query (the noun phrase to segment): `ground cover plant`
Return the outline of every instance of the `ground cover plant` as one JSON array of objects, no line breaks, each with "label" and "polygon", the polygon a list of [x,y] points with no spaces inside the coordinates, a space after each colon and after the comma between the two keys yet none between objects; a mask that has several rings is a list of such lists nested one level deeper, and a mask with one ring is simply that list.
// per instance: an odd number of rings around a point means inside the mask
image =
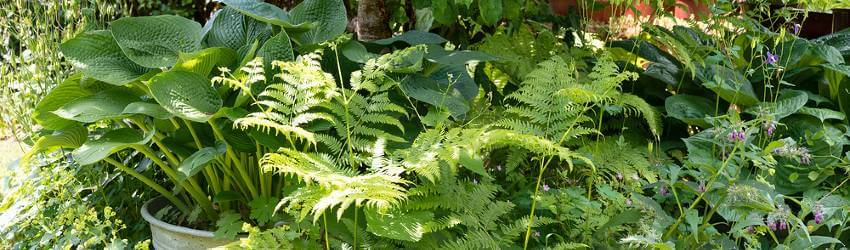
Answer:
[{"label": "ground cover plant", "polygon": [[156,15],[119,18],[105,25],[79,31],[56,47],[73,70],[32,108],[32,149],[20,160],[23,168],[64,174],[42,176],[17,188],[15,194],[37,189],[41,209],[31,209],[12,199],[3,199],[4,217],[30,211],[39,215],[0,226],[12,248],[67,247],[146,248],[146,223],[135,216],[143,203],[160,196],[166,206],[153,213],[159,219],[175,225],[214,232],[217,239],[233,240],[223,248],[346,249],[567,249],[652,248],[843,249],[850,238],[846,232],[850,214],[848,132],[850,32],[843,31],[812,40],[797,37],[799,26],[789,22],[772,30],[762,25],[762,10],[747,12],[742,3],[722,1],[712,4],[713,19],[681,25],[643,24],[640,36],[622,39],[595,36],[579,18],[553,15],[546,3],[504,0],[386,2],[380,26],[343,0],[313,0],[277,5],[255,0],[221,0],[204,24],[178,15]]}]

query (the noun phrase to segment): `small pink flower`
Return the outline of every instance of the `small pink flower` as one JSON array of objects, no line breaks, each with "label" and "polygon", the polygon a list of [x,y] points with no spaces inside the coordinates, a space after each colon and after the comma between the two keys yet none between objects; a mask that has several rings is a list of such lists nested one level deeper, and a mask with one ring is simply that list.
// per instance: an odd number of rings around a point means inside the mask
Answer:
[{"label": "small pink flower", "polygon": [[550,188],[547,184],[543,184],[542,188],[544,192],[548,192],[550,189]]}]

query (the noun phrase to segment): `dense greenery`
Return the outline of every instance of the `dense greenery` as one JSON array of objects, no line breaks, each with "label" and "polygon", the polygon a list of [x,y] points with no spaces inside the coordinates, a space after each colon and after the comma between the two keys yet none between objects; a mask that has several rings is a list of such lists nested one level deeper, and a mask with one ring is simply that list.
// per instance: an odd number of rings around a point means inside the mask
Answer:
[{"label": "dense greenery", "polygon": [[762,26],[763,9],[743,13],[740,2],[719,1],[712,6],[713,19],[684,25],[643,24],[640,36],[623,39],[600,37],[580,19],[552,15],[545,3],[507,0],[445,1],[412,1],[415,15],[390,0],[392,37],[367,41],[348,32],[350,9],[342,0],[306,0],[287,10],[256,0],[223,0],[204,25],[177,15],[125,16],[106,25],[77,30],[57,47],[64,61],[73,65],[74,73],[54,72],[60,80],[32,109],[32,149],[20,163],[38,176],[4,193],[3,215],[32,214],[0,226],[6,237],[0,243],[15,248],[71,247],[94,248],[146,247],[146,224],[137,217],[140,205],[158,196],[170,204],[153,214],[172,224],[215,232],[216,237],[235,240],[225,248],[527,249],[642,248],[842,249],[850,239],[850,191],[846,185],[850,163],[847,111],[850,107],[850,30],[811,40],[796,37],[800,27],[790,22],[774,31]]}]

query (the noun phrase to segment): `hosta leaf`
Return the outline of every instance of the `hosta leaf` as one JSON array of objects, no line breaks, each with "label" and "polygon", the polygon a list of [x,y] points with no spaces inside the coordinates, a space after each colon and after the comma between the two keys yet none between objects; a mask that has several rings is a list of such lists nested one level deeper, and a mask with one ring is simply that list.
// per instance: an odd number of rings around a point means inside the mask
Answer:
[{"label": "hosta leaf", "polygon": [[88,138],[88,132],[83,126],[73,126],[62,130],[56,131],[50,135],[40,137],[33,145],[31,149],[21,158],[21,166],[27,166],[28,160],[35,154],[42,152],[48,152],[58,148],[73,149],[80,147]]},{"label": "hosta leaf", "polygon": [[365,63],[369,60],[378,57],[378,55],[369,52],[364,45],[359,42],[355,40],[350,40],[342,45],[340,49],[341,54],[350,60],[354,62],[361,63]]},{"label": "hosta leaf", "polygon": [[422,69],[423,61],[425,54],[425,47],[421,46],[414,46],[402,50],[398,50],[391,53],[383,55],[377,59],[377,64],[385,67],[388,72],[397,73],[412,73],[420,71]]},{"label": "hosta leaf", "polygon": [[284,28],[291,29],[306,30],[313,27],[313,24],[301,22],[294,22],[291,18],[289,13],[272,4],[266,3],[261,0],[218,0],[221,2],[245,15],[249,16],[260,21],[280,26]]},{"label": "hosta leaf", "polygon": [[200,49],[201,37],[201,27],[198,23],[183,17],[168,15],[161,16],[125,17],[112,22],[110,29],[118,44],[130,60],[142,66],[151,68],[170,67],[176,63],[180,53],[190,53]]},{"label": "hosta leaf", "polygon": [[263,59],[264,68],[268,71],[272,71],[271,64],[272,61],[290,61],[294,59],[294,54],[290,40],[290,39],[286,32],[283,30],[268,40],[266,42],[260,49],[257,54],[258,57],[262,57]]},{"label": "hosta leaf", "polygon": [[122,114],[139,114],[149,116],[158,119],[169,119],[174,116],[166,110],[162,108],[159,104],[154,103],[142,102],[134,102],[127,105],[123,110]]},{"label": "hosta leaf", "polygon": [[713,113],[714,108],[711,101],[705,98],[698,96],[694,96],[683,94],[679,94],[666,98],[665,103],[665,107],[668,115],[684,122],[690,125],[694,125],[706,128],[711,126],[703,119]]},{"label": "hosta leaf", "polygon": [[226,149],[224,144],[219,144],[215,147],[207,147],[200,149],[194,153],[190,156],[183,160],[177,168],[178,173],[181,173],[178,176],[178,182],[182,182],[184,180],[193,176],[202,170],[209,162],[214,160],[225,153]]},{"label": "hosta leaf", "polygon": [[459,91],[462,96],[467,100],[472,100],[478,93],[479,88],[467,71],[465,65],[444,65],[439,67],[428,75],[429,78],[443,86],[450,86]]},{"label": "hosta leaf", "polygon": [[729,68],[713,64],[703,70],[701,74],[701,78],[703,81],[703,85],[712,90],[725,100],[731,103],[748,106],[756,104],[759,100],[756,96],[751,83],[749,81],[744,75],[739,72]]},{"label": "hosta leaf", "polygon": [[389,45],[396,42],[402,42],[410,45],[429,44],[441,44],[447,42],[447,40],[440,36],[436,34],[428,32],[416,30],[411,30],[400,35],[389,38],[371,41],[371,43],[382,45]]},{"label": "hosta leaf", "polygon": [[89,141],[73,151],[73,155],[76,162],[81,165],[88,165],[93,164],[107,157],[111,154],[130,147],[147,144],[153,136],[154,133],[149,133],[145,135],[134,129],[128,128],[122,128],[107,132],[98,139]]},{"label": "hosta leaf", "polygon": [[225,7],[214,13],[204,27],[204,40],[208,47],[225,47],[230,48],[236,51],[242,51],[251,46],[254,41],[259,41],[262,43],[272,35],[272,30],[271,25],[257,20],[243,14],[229,6]]},{"label": "hosta leaf", "polygon": [[86,96],[71,101],[55,111],[53,113],[65,119],[86,123],[96,122],[102,120],[120,118],[124,116],[123,112],[126,106],[131,103],[140,100],[138,96],[124,88],[118,88],[105,90],[94,95]]},{"label": "hosta leaf", "polygon": [[405,93],[412,98],[448,110],[455,119],[463,118],[466,113],[470,110],[469,104],[459,90],[451,88],[436,81],[420,74],[412,74],[405,78],[399,85]]},{"label": "hosta leaf", "polygon": [[229,48],[219,47],[213,47],[192,53],[181,53],[179,56],[178,62],[174,65],[173,70],[185,71],[197,73],[205,76],[210,74],[212,70],[221,67],[233,68],[237,62],[237,52]]},{"label": "hosta leaf", "polygon": [[842,241],[832,237],[822,236],[811,236],[809,237],[801,237],[793,241],[788,249],[819,249],[820,246],[828,244],[835,244],[843,246],[845,245]]},{"label": "hosta leaf", "polygon": [[457,65],[463,65],[469,62],[478,61],[493,61],[498,60],[498,58],[490,54],[478,51],[447,51],[436,45],[429,45],[426,57],[429,61],[446,65],[452,64]]},{"label": "hosta leaf", "polygon": [[364,213],[367,221],[367,231],[379,236],[397,240],[409,241],[414,242],[419,241],[424,233],[424,225],[433,219],[433,213],[426,211],[404,211],[392,210],[382,213],[375,209],[364,209]]},{"label": "hosta leaf", "polygon": [[60,46],[60,50],[73,66],[87,75],[93,78],[115,85],[122,85],[131,82],[135,80],[149,70],[135,63],[125,56],[121,49],[109,31],[100,30],[98,31],[92,31],[81,34],[72,39],[65,42]]},{"label": "hosta leaf", "polygon": [[291,11],[291,18],[294,23],[307,23],[311,22],[316,24],[316,27],[304,32],[293,33],[293,38],[298,41],[303,45],[317,44],[326,41],[343,33],[347,27],[348,21],[345,7],[342,0],[306,0],[302,2]]},{"label": "hosta leaf", "polygon": [[502,0],[478,0],[478,4],[480,12],[481,17],[485,24],[490,25],[494,24],[500,20],[502,15],[503,8],[502,4]]},{"label": "hosta leaf", "polygon": [[181,71],[170,71],[161,73],[154,77],[150,81],[150,86],[151,94],[164,109],[179,117],[193,121],[200,122],[205,122],[217,112],[222,105],[222,101],[215,89],[212,88],[210,81],[206,77],[196,73]]},{"label": "hosta leaf", "polygon": [[844,120],[845,118],[845,114],[841,112],[829,109],[817,108],[804,107],[800,109],[798,113],[803,114],[810,115],[818,118],[822,122],[823,122],[829,119]]},{"label": "hosta leaf", "polygon": [[808,95],[804,91],[791,90],[787,90],[782,92],[778,99],[773,102],[763,102],[747,109],[747,112],[751,114],[758,114],[761,112],[766,112],[771,115],[777,120],[781,119],[795,113],[807,103],[808,99]]},{"label": "hosta leaf", "polygon": [[43,127],[47,129],[57,130],[72,126],[77,124],[77,122],[62,118],[53,113],[53,112],[69,102],[89,94],[80,86],[81,74],[76,74],[66,79],[65,81],[58,85],[39,101],[34,110],[33,113],[34,120]]}]

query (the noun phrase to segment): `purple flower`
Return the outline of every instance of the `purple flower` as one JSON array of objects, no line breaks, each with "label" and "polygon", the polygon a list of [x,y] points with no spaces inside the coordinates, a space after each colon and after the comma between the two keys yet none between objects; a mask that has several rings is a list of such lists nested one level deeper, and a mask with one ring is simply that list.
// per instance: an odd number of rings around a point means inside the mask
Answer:
[{"label": "purple flower", "polygon": [[747,232],[747,233],[751,234],[754,233],[755,230],[753,226],[751,225],[746,228]]},{"label": "purple flower", "polygon": [[779,61],[779,57],[778,56],[773,54],[768,50],[766,53],[765,58],[765,63],[772,65],[777,65],[775,64]]},{"label": "purple flower", "polygon": [[769,220],[767,224],[768,228],[772,231],[777,231],[778,227],[777,229],[777,222],[772,220]]},{"label": "purple flower", "polygon": [[799,148],[800,158],[800,163],[804,165],[808,165],[810,164],[812,159],[810,158],[812,157],[809,153],[808,149],[804,147],[800,147],[802,148]]},{"label": "purple flower", "polygon": [[698,187],[698,191],[699,193],[703,193],[707,190],[706,189],[704,181],[700,181],[700,183]]},{"label": "purple flower", "polygon": [[667,185],[662,185],[660,189],[659,190],[659,194],[662,196],[667,196],[668,194],[668,190],[666,186]]},{"label": "purple flower", "polygon": [[778,227],[779,227],[779,230],[787,230],[788,226],[786,220],[782,219],[780,219]]},{"label": "purple flower", "polygon": [[733,130],[727,135],[727,139],[732,142],[741,141],[745,141],[746,137],[746,136],[745,132],[741,130],[742,131],[737,130]]},{"label": "purple flower", "polygon": [[816,224],[820,224],[822,223],[824,219],[824,216],[823,207],[819,204],[813,208],[814,220]]},{"label": "purple flower", "polygon": [[543,184],[542,188],[544,192],[548,192],[550,189],[550,188],[547,184]]},{"label": "purple flower", "polygon": [[801,25],[799,23],[795,23],[794,25],[793,23],[793,31],[795,35],[798,35],[800,33],[801,29]]},{"label": "purple flower", "polygon": [[775,131],[776,127],[776,123],[772,121],[765,123],[764,125],[766,133],[768,136],[772,136]]}]

